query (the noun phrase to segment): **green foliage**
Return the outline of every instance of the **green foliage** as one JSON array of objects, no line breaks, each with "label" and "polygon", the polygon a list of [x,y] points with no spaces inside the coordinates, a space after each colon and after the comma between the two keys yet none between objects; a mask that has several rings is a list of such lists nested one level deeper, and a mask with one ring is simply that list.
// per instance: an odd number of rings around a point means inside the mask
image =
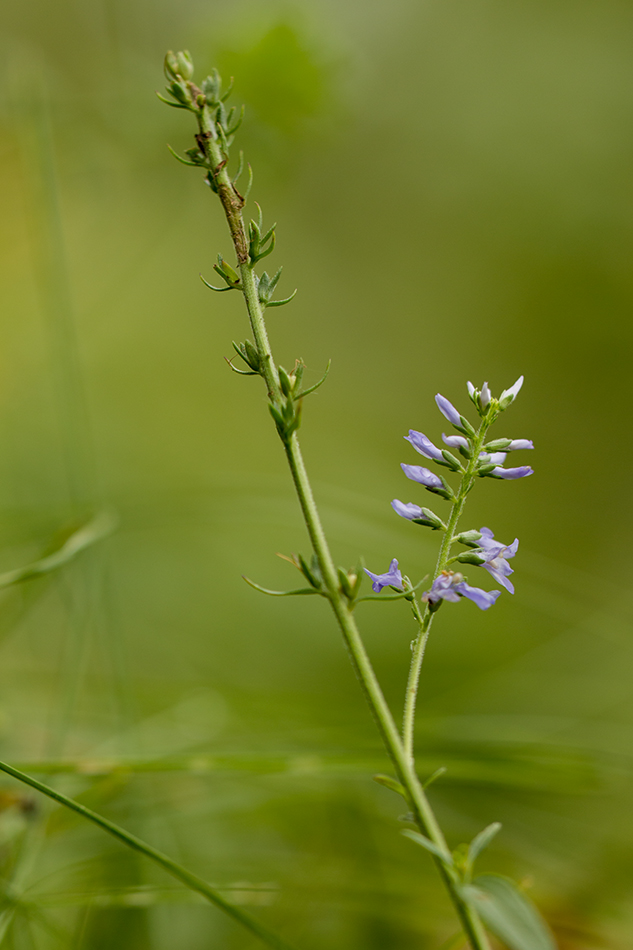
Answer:
[{"label": "green foliage", "polygon": [[488,927],[502,942],[510,950],[557,950],[551,934],[534,905],[510,878],[495,874],[479,875],[466,890],[467,897],[474,905]]}]

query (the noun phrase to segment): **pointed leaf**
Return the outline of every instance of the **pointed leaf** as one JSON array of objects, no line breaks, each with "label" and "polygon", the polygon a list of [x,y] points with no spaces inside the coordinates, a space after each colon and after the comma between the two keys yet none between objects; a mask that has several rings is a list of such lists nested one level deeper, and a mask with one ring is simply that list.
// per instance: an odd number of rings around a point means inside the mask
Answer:
[{"label": "pointed leaf", "polygon": [[290,302],[294,298],[297,293],[297,289],[295,289],[291,295],[283,300],[271,301],[267,302],[267,307],[279,307],[284,305]]},{"label": "pointed leaf", "polygon": [[405,798],[407,797],[406,790],[404,786],[399,781],[392,777],[384,774],[376,774],[372,776],[374,781],[383,786],[395,792]]},{"label": "pointed leaf", "polygon": [[400,832],[405,836],[424,848],[440,860],[447,867],[452,867],[453,863],[452,857],[444,853],[439,846],[418,832],[407,829]]},{"label": "pointed leaf", "polygon": [[331,365],[331,361],[330,359],[326,368],[325,372],[319,381],[312,386],[305,390],[300,393],[299,398],[306,396],[316,391],[325,381],[329,373]]},{"label": "pointed leaf", "polygon": [[216,292],[225,292],[238,289],[239,288],[231,286],[221,287],[217,287],[211,284],[204,278],[202,274],[199,274],[200,278],[205,285],[210,289]]},{"label": "pointed leaf", "polygon": [[557,950],[554,940],[546,924],[536,907],[523,893],[511,879],[498,874],[483,874],[474,879],[473,885],[464,888],[463,893],[465,897],[477,911],[487,928],[510,950]]},{"label": "pointed leaf", "polygon": [[265,588],[257,584],[246,576],[242,575],[247,584],[256,590],[271,596],[311,595],[320,593],[320,592],[311,587],[286,591],[276,591]]},{"label": "pointed leaf", "polygon": [[494,822],[481,831],[472,841],[469,847],[468,856],[469,860],[473,865],[481,852],[489,845],[492,840],[501,829],[502,825],[498,822]]}]

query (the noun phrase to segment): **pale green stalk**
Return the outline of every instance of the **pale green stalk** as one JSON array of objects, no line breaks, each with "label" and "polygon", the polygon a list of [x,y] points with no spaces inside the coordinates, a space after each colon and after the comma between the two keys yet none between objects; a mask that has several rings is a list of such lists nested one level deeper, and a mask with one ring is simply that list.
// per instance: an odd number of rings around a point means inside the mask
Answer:
[{"label": "pale green stalk", "polygon": [[[381,689],[347,601],[341,590],[336,570],[323,529],[306,470],[296,432],[283,441],[294,484],[310,539],[319,564],[324,584],[352,663],[399,779],[403,786],[418,827],[450,861],[450,851],[416,773],[410,757],[406,752],[393,717]],[[281,402],[279,378],[272,354],[248,252],[248,243],[241,213],[243,202],[230,179],[220,144],[214,137],[212,120],[206,105],[202,105],[197,113],[200,130],[198,141],[214,171],[214,181],[225,212],[240,269],[242,289],[264,376],[272,403]],[[449,892],[465,932],[473,950],[490,950],[489,942],[477,914],[462,897],[459,888],[440,859],[435,859],[439,871]]]},{"label": "pale green stalk", "polygon": [[244,926],[274,950],[293,950],[292,947],[250,915],[224,899],[221,894],[201,878],[186,869],[163,853],[97,813],[34,778],[0,760],[0,770],[42,793],[53,800],[78,814],[163,868],[169,874],[192,890],[197,892]]},{"label": "pale green stalk", "polygon": [[[434,614],[427,605],[423,614],[414,595],[411,601],[412,611],[419,626],[418,636],[414,642],[405,695],[402,732],[405,751],[412,761],[414,756],[414,743],[415,713],[420,674],[425,650],[433,620]],[[476,478],[476,467],[490,423],[484,419],[473,441],[473,451],[465,470],[451,510],[439,553],[433,577],[433,581],[447,568],[458,522],[463,510],[467,496]]]}]

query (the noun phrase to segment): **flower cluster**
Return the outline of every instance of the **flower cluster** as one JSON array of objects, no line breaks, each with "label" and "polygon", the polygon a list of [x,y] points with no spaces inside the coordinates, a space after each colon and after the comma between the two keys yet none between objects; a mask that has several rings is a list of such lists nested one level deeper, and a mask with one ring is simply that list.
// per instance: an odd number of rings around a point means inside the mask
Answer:
[{"label": "flower cluster", "polygon": [[[514,402],[523,384],[522,375],[511,388],[503,391],[498,398],[493,396],[486,381],[480,390],[468,381],[468,394],[482,420],[478,430],[441,394],[436,395],[436,405],[447,421],[457,430],[457,434],[442,433],[443,448],[437,445],[423,433],[412,429],[404,438],[424,459],[461,476],[461,482],[456,491],[442,475],[425,466],[402,463],[401,467],[407,478],[421,485],[428,491],[453,503],[452,513],[447,523],[429,508],[396,499],[392,501],[393,510],[402,518],[437,530],[453,532],[465,499],[478,476],[506,480],[515,480],[534,474],[530,465],[506,467],[505,463],[509,452],[533,449],[533,441],[526,439],[499,438],[487,442],[487,431],[502,412]],[[515,593],[509,577],[514,571],[507,562],[518,553],[518,538],[510,546],[495,540],[493,532],[484,526],[479,531],[471,530],[450,538],[444,546],[445,553],[438,563],[438,575],[422,598],[433,611],[444,601],[456,602],[462,597],[472,600],[482,609],[488,609],[500,594],[499,589],[489,592],[470,586],[462,575],[446,569],[453,561],[484,567],[497,582],[510,593]],[[376,593],[386,586],[402,589],[402,578],[395,558],[385,574],[377,575],[367,571]],[[449,556],[452,542],[458,542],[468,549],[453,557]]]}]

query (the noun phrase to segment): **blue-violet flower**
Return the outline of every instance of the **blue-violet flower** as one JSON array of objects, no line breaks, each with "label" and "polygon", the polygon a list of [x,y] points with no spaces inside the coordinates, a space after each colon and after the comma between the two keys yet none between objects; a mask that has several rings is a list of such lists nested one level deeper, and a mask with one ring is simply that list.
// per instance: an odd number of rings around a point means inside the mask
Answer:
[{"label": "blue-violet flower", "polygon": [[461,573],[455,573],[451,571],[443,571],[434,581],[431,589],[423,594],[421,599],[432,606],[439,605],[440,600],[446,600],[450,602],[457,602],[461,597],[465,597],[475,603],[480,609],[485,610],[494,604],[501,592],[496,590],[488,592],[478,588],[472,587],[466,583]]},{"label": "blue-violet flower", "polygon": [[403,581],[401,573],[398,567],[398,560],[394,558],[391,562],[388,572],[381,574],[374,574],[365,568],[365,573],[369,576],[372,581],[372,588],[375,593],[380,593],[383,587],[392,586],[403,589]]},{"label": "blue-violet flower", "polygon": [[486,560],[482,565],[490,573],[493,578],[510,592],[514,594],[514,586],[508,579],[509,575],[513,573],[513,569],[509,565],[507,559],[514,557],[517,553],[519,542],[516,538],[511,545],[505,545],[499,541],[495,541],[493,531],[483,526],[480,530],[481,536],[476,553],[484,556]]}]

